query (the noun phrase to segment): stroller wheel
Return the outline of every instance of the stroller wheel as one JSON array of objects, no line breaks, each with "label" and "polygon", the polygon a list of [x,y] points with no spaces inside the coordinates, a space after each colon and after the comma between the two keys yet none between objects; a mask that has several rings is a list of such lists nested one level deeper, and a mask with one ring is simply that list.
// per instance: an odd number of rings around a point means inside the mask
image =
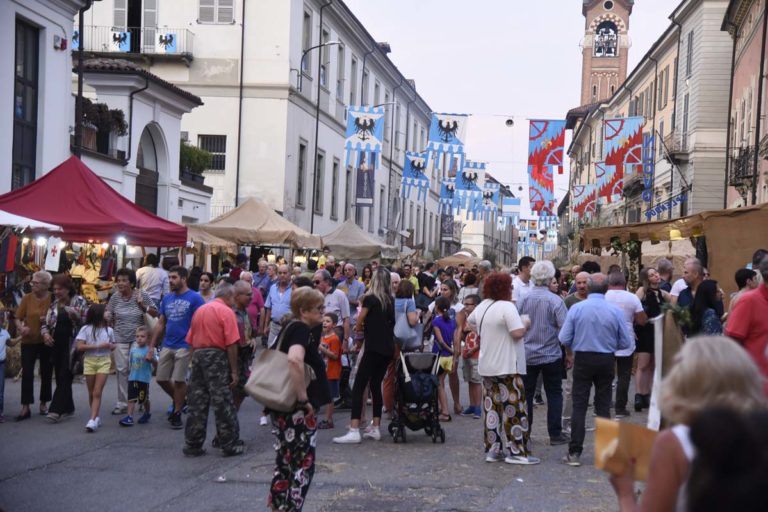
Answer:
[{"label": "stroller wheel", "polygon": [[431,434],[432,441],[433,443],[437,443],[437,433],[433,431],[432,436]]},{"label": "stroller wheel", "polygon": [[439,436],[442,444],[446,443],[445,442],[445,433],[444,429],[441,428],[440,431]]},{"label": "stroller wheel", "polygon": [[391,436],[395,437],[396,432],[396,428],[394,423],[390,423],[388,426],[388,431]]},{"label": "stroller wheel", "polygon": [[431,436],[432,434],[432,430],[431,426],[426,425],[424,428],[425,433],[427,436]]},{"label": "stroller wheel", "polygon": [[406,443],[406,437],[405,428],[402,426],[401,426],[398,433],[399,433],[399,436],[403,443]]}]

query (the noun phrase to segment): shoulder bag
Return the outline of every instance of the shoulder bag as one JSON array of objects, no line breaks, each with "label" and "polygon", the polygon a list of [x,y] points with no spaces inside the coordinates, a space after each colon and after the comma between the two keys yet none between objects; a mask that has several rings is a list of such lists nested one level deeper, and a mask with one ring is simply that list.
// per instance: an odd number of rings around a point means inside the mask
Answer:
[{"label": "shoulder bag", "polygon": [[401,350],[408,351],[418,350],[422,346],[423,330],[423,325],[419,321],[415,326],[411,326],[408,321],[408,316],[407,312],[398,312],[396,318],[394,329],[394,338]]},{"label": "shoulder bag", "polygon": [[[296,323],[294,321],[285,326],[280,332],[274,348],[262,350],[259,356],[252,365],[250,376],[244,387],[247,394],[270,410],[281,412],[292,412],[298,400],[297,394],[293,387],[290,376],[288,355],[280,350],[287,332]],[[315,379],[315,374],[311,367],[304,363],[304,377],[305,386],[309,385],[311,381]]]}]

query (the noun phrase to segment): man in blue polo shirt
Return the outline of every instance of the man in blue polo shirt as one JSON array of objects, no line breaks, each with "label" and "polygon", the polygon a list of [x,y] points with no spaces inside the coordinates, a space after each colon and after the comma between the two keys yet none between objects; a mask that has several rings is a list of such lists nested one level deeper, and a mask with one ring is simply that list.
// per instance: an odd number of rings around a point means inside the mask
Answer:
[{"label": "man in blue polo shirt", "polygon": [[568,362],[573,361],[573,411],[571,423],[571,439],[568,453],[562,461],[571,466],[579,466],[585,433],[585,424],[587,407],[592,384],[595,385],[594,407],[598,417],[610,418],[610,408],[612,384],[614,376],[615,352],[632,347],[634,343],[634,336],[625,323],[622,311],[605,300],[608,284],[606,276],[601,273],[594,273],[588,280],[589,295],[587,299],[572,306],[567,314],[565,322],[559,334],[559,340],[566,348]]},{"label": "man in blue polo shirt", "polygon": [[280,265],[277,270],[277,282],[270,287],[265,303],[264,313],[262,316],[262,322],[261,331],[264,336],[268,335],[268,346],[271,347],[274,343],[281,328],[280,321],[284,315],[290,313],[291,290],[290,275],[288,265]]}]

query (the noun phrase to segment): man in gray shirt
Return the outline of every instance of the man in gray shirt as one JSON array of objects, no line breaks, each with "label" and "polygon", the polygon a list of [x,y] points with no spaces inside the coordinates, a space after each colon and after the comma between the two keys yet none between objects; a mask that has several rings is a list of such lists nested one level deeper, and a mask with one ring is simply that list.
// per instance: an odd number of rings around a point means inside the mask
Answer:
[{"label": "man in gray shirt", "polygon": [[535,262],[530,272],[533,289],[523,296],[518,306],[520,314],[529,316],[531,324],[524,337],[526,356],[526,374],[523,379],[528,410],[529,424],[533,423],[533,402],[534,392],[539,374],[543,375],[543,382],[548,404],[547,425],[551,445],[557,445],[569,442],[569,437],[563,433],[561,417],[563,401],[562,384],[564,366],[561,345],[558,338],[559,332],[565,321],[567,310],[563,300],[557,295],[548,290],[548,285],[556,273],[552,263],[548,261]]},{"label": "man in gray shirt", "polygon": [[339,320],[337,326],[343,329],[343,337],[342,345],[349,340],[350,334],[350,308],[348,299],[344,292],[333,288],[333,284],[332,277],[327,270],[318,270],[315,274],[313,280],[316,289],[320,291],[325,297],[325,313],[332,313],[336,314]]}]

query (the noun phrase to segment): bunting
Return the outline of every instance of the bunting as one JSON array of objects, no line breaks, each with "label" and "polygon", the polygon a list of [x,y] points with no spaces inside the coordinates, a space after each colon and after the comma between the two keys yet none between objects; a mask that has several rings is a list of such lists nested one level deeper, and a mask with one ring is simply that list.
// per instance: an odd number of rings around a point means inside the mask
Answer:
[{"label": "bunting", "polygon": [[486,163],[480,162],[466,161],[464,167],[460,170],[455,179],[455,201],[454,208],[459,211],[466,210],[466,218],[476,220],[482,212],[482,202],[483,196],[481,185],[485,179],[485,171]]},{"label": "bunting", "polygon": [[441,184],[441,189],[439,201],[439,212],[444,215],[454,215],[455,202],[456,200],[455,196],[456,184],[454,178],[446,178]]},{"label": "bunting", "polygon": [[483,188],[481,209],[482,215],[484,221],[493,221],[498,214],[499,204],[500,184],[486,180]]},{"label": "bunting", "polygon": [[531,211],[552,214],[555,210],[553,168],[557,168],[560,175],[563,171],[563,151],[565,131],[565,121],[559,120],[530,120],[529,132],[528,163],[529,185],[529,195]]},{"label": "bunting", "polygon": [[513,225],[517,225],[519,221],[521,206],[521,201],[519,198],[509,197],[505,197],[502,199],[501,214],[498,219],[498,230],[505,230],[509,224]]},{"label": "bunting", "polygon": [[405,157],[404,170],[401,187],[401,196],[406,199],[410,198],[414,189],[417,191],[417,201],[421,201],[426,202],[428,194],[430,183],[426,173],[429,166],[429,151],[422,152],[406,152]]},{"label": "bunting", "polygon": [[591,184],[575,185],[572,190],[573,194],[573,211],[577,214],[579,218],[584,218],[589,213],[594,213],[595,209],[596,191],[596,185],[592,183]]},{"label": "bunting", "polygon": [[604,120],[604,151],[605,159],[602,175],[598,174],[598,195],[609,203],[619,200],[623,193],[623,181],[626,167],[638,166],[638,169],[631,169],[636,172],[642,164],[642,150],[643,140],[642,127],[644,123],[644,116],[608,119]]},{"label": "bunting", "polygon": [[443,114],[433,113],[428,135],[428,150],[435,159],[436,166],[442,168],[443,155],[447,155],[452,160],[457,157],[459,164],[459,172],[463,166],[465,157],[464,148],[467,121],[469,116],[464,114]]},{"label": "bunting", "polygon": [[375,172],[380,162],[384,123],[384,107],[350,106],[348,110],[345,146],[347,167],[354,161],[356,172],[356,207],[372,207],[375,184]]}]

